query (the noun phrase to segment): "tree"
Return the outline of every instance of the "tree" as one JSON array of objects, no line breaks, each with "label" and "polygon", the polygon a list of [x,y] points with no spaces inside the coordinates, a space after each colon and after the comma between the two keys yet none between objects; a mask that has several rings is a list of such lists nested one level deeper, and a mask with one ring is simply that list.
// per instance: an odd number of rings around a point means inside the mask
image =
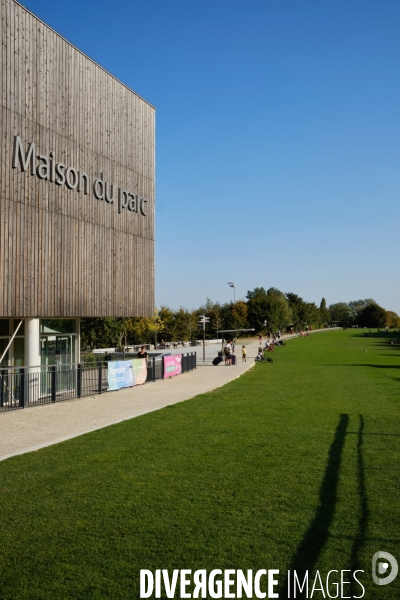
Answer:
[{"label": "tree", "polygon": [[362,299],[358,300],[352,301],[348,303],[348,306],[353,316],[354,323],[355,322],[356,322],[359,315],[363,309],[367,306],[371,304],[376,304],[376,302],[372,299]]},{"label": "tree", "polygon": [[281,329],[285,329],[292,319],[292,312],[290,309],[289,304],[283,292],[275,288],[272,287],[267,290],[268,304],[267,317],[268,329],[274,330]]},{"label": "tree", "polygon": [[117,346],[119,347],[124,346],[126,345],[127,337],[127,319],[125,318],[115,318],[115,322],[114,326],[115,334],[117,337],[117,342],[118,340]]},{"label": "tree", "polygon": [[390,328],[396,328],[400,327],[400,318],[395,312],[391,311],[387,311],[387,316],[386,325]]},{"label": "tree", "polygon": [[191,340],[194,332],[195,332],[197,336],[198,323],[198,319],[197,315],[181,307],[174,313],[174,317],[177,329],[177,335],[179,340]]},{"label": "tree", "polygon": [[148,318],[147,321],[147,328],[149,332],[151,332],[155,344],[156,346],[157,338],[157,333],[163,332],[164,328],[164,323],[160,316],[159,317],[159,312],[157,308],[155,308],[153,317]]},{"label": "tree", "polygon": [[317,327],[321,324],[321,316],[320,311],[316,304],[311,302],[306,302],[304,308],[304,314],[305,318],[304,323]]},{"label": "tree", "polygon": [[261,298],[266,297],[267,293],[265,289],[262,287],[260,288],[256,288],[252,291],[248,291],[246,297],[249,301],[250,300],[257,298]]},{"label": "tree", "polygon": [[175,341],[177,338],[177,331],[175,319],[175,313],[170,308],[165,306],[161,306],[158,315],[159,318],[162,322],[163,326],[162,330],[163,334],[167,341]]},{"label": "tree", "polygon": [[248,327],[248,322],[247,318],[248,314],[248,307],[247,303],[242,300],[239,300],[234,303],[224,304],[221,308],[221,315],[224,328],[229,329],[243,329]]},{"label": "tree", "polygon": [[222,329],[223,327],[223,321],[222,317],[220,313],[215,313],[211,319],[211,326],[214,330],[218,331]]},{"label": "tree", "polygon": [[259,296],[253,297],[249,300],[247,304],[248,314],[248,320],[250,328],[254,328],[256,332],[260,332],[262,330],[264,321],[266,318],[269,321],[267,318],[269,307],[269,301],[267,295],[263,296]]},{"label": "tree", "polygon": [[286,296],[292,315],[292,322],[295,327],[299,327],[303,324],[308,322],[308,317],[306,308],[306,304],[302,298],[297,295],[293,293],[287,293]]},{"label": "tree", "polygon": [[337,321],[341,326],[348,327],[354,324],[354,318],[353,314],[346,302],[338,302],[340,303],[333,304],[329,306],[329,310],[331,319],[331,321]]},{"label": "tree", "polygon": [[121,345],[127,331],[127,319],[123,318],[113,318],[87,318],[81,320],[81,346],[84,347],[89,346],[93,349],[98,348],[114,347],[118,345]]},{"label": "tree", "polygon": [[[206,324],[206,336],[208,339],[214,335],[214,331],[217,329],[216,325],[220,324],[222,328],[226,328],[226,326],[223,315],[223,311],[221,306],[219,302],[212,302],[208,297],[204,306],[199,307],[199,309],[195,311],[197,317],[204,315],[211,320]],[[202,335],[202,329],[198,329],[198,336]],[[197,321],[196,327],[198,327],[198,323]]]},{"label": "tree", "polygon": [[239,300],[231,305],[232,329],[236,328],[237,329],[243,329],[248,328],[248,311],[247,304],[244,300]]},{"label": "tree", "polygon": [[143,344],[148,343],[153,341],[153,337],[152,333],[148,329],[148,319],[145,317],[133,317],[127,319],[127,328],[128,344]]},{"label": "tree", "polygon": [[386,310],[382,307],[375,303],[373,304],[369,304],[362,309],[359,313],[357,319],[357,324],[363,327],[375,327],[382,328],[386,326],[387,316]]},{"label": "tree", "polygon": [[321,324],[325,324],[329,322],[330,318],[330,314],[328,309],[327,308],[326,302],[325,298],[322,298],[319,310],[320,310],[320,314]]},{"label": "tree", "polygon": [[251,295],[247,304],[248,308],[248,319],[250,327],[254,327],[257,332],[261,332],[264,328],[263,324],[266,318],[268,324],[268,328],[272,330],[283,328],[291,322],[292,314],[288,302],[284,294],[275,288],[270,288],[267,292],[262,288],[255,288],[263,291],[256,294],[247,293]]}]

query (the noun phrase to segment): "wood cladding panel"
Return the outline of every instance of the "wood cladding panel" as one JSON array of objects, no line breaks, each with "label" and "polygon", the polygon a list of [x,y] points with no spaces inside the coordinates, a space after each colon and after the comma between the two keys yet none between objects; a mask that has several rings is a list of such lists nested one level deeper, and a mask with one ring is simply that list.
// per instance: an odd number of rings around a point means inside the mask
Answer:
[{"label": "wood cladding panel", "polygon": [[[154,302],[155,122],[155,109],[80,52],[14,0],[0,0],[0,260],[0,315],[58,317],[91,316],[148,316],[153,314]],[[25,152],[31,142],[35,143],[36,155],[49,156],[52,151],[55,160],[88,174],[89,194],[85,194],[12,167],[14,135],[20,135]],[[147,198],[147,216],[125,209],[119,214],[117,203],[118,187]],[[114,192],[114,203],[95,199],[92,182],[103,173]]]},{"label": "wood cladding panel", "polygon": [[[2,261],[1,275],[6,278],[8,272],[18,273],[19,280],[14,276],[14,286],[2,286],[1,304],[15,305],[15,312],[22,316],[24,307],[28,306],[32,314],[43,316],[64,316],[61,311],[65,306],[65,315],[72,316],[71,307],[75,307],[80,315],[90,315],[92,311],[97,316],[108,316],[112,303],[117,303],[118,315],[124,314],[127,299],[131,297],[142,313],[147,299],[143,297],[142,277],[135,278],[134,273],[126,269],[126,264],[120,255],[137,256],[136,271],[141,274],[153,260],[153,247],[152,240],[135,236],[121,237],[112,235],[111,231],[101,226],[81,221],[19,203],[0,199],[0,230],[1,240],[0,251],[6,260]],[[34,293],[36,286],[35,272],[47,265],[52,265],[47,280],[47,294],[39,297]],[[87,270],[85,265],[86,253],[96,252],[96,260],[91,263],[91,268]],[[71,244],[71,237],[82,241],[87,252],[80,253],[81,244]],[[36,232],[40,229],[54,233],[39,239]],[[74,280],[68,278],[70,264],[76,265]],[[3,312],[2,316],[15,316],[12,310]],[[25,245],[34,251],[27,254],[23,251]],[[63,293],[51,293],[58,288]],[[10,241],[18,238],[18,244]],[[125,293],[120,294],[118,289],[123,289]],[[102,313],[102,306],[106,307]],[[111,293],[107,295],[108,288]]]}]

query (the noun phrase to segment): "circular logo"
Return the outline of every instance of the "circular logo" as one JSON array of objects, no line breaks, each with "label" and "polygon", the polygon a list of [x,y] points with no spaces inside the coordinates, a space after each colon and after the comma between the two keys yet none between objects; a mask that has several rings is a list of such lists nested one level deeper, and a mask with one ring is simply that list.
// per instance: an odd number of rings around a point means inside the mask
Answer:
[{"label": "circular logo", "polygon": [[[375,584],[380,585],[386,585],[392,582],[396,577],[398,573],[398,564],[396,560],[389,552],[380,551],[375,553],[372,560],[372,577]],[[388,574],[389,567],[392,568]]]}]

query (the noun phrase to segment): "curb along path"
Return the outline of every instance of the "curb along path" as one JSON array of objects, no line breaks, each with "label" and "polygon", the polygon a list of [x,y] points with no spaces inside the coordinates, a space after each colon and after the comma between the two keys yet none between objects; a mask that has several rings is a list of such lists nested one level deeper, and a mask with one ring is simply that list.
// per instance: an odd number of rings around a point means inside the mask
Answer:
[{"label": "curb along path", "polygon": [[[0,415],[0,462],[13,456],[33,451],[151,412],[213,390],[237,378],[253,366],[258,347],[258,341],[247,345],[247,363],[242,363],[239,345],[237,345],[238,365],[227,367],[222,363],[219,367],[207,366],[199,366],[195,370],[167,380],[159,380],[145,385],[78,399],[12,411]],[[282,336],[289,339],[297,336]]]}]

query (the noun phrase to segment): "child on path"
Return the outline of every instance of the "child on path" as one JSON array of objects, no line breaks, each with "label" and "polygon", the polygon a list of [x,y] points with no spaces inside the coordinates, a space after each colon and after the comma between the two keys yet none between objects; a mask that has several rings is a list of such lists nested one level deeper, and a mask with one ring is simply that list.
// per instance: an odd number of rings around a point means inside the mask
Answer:
[{"label": "child on path", "polygon": [[242,362],[246,362],[247,351],[245,345],[243,345],[242,348]]}]

